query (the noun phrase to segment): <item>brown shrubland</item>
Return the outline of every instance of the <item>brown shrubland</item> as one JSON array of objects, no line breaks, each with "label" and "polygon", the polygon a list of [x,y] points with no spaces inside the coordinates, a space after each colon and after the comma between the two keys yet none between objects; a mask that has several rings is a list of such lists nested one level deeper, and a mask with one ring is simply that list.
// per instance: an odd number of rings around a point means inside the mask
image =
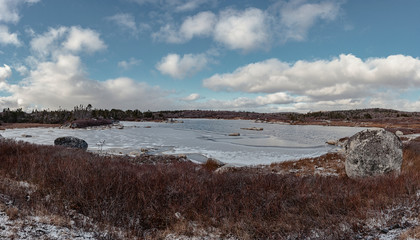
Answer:
[{"label": "brown shrubland", "polygon": [[310,175],[298,176],[294,174],[262,173],[247,171],[240,171],[213,173],[213,163],[209,162],[204,167],[190,162],[177,161],[163,164],[156,163],[137,164],[142,161],[129,161],[125,158],[101,156],[82,151],[51,146],[42,146],[8,140],[0,142],[0,176],[18,181],[24,181],[36,186],[36,190],[29,194],[30,199],[27,192],[0,181],[0,193],[11,197],[15,206],[29,211],[40,208],[47,209],[50,213],[65,216],[74,211],[89,217],[101,224],[121,228],[140,238],[147,235],[151,238],[160,238],[162,233],[174,232],[178,234],[190,235],[194,232],[192,228],[217,229],[221,237],[233,236],[242,239],[300,239],[304,238],[339,239],[353,238],[357,235],[363,236],[373,229],[366,229],[365,220],[371,218],[376,218],[388,209],[399,207],[410,210],[406,214],[419,214],[420,168],[420,142],[414,141],[404,148],[404,164],[400,175],[351,180],[345,176],[326,176]]}]

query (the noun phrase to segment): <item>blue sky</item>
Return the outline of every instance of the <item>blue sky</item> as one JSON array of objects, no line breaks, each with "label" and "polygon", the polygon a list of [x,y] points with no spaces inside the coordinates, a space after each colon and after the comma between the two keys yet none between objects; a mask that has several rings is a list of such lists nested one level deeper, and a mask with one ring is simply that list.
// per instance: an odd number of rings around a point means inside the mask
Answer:
[{"label": "blue sky", "polygon": [[245,0],[237,1],[205,0],[0,0],[0,108],[46,109],[69,108],[81,104],[92,104],[94,108],[107,108],[151,110],[200,109],[270,112],[287,111],[307,112],[312,111],[379,107],[415,111],[420,108],[420,14],[420,1],[416,0]]}]

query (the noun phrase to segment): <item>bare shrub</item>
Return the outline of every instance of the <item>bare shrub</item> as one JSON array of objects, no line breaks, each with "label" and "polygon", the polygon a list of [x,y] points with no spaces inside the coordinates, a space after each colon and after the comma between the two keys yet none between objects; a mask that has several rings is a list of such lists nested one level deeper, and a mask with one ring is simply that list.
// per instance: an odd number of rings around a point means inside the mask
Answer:
[{"label": "bare shrub", "polygon": [[10,207],[6,209],[6,213],[10,220],[16,220],[19,216],[19,212],[18,208],[14,207]]},{"label": "bare shrub", "polygon": [[407,231],[406,231],[400,235],[399,239],[402,240],[403,240],[420,239],[420,226],[418,226],[416,227],[411,229]]},{"label": "bare shrub", "polygon": [[202,163],[203,168],[207,170],[212,172],[214,171],[223,165],[224,164],[222,164],[218,161],[214,159],[210,158],[203,164]]},{"label": "bare shrub", "polygon": [[109,125],[113,123],[113,121],[109,119],[79,119],[71,122],[71,126],[75,128],[83,128],[95,126]]}]

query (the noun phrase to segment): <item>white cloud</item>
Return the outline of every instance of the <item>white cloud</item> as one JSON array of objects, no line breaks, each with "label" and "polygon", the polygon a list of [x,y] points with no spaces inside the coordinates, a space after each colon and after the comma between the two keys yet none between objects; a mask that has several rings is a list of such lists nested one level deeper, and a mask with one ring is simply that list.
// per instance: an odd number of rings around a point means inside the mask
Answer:
[{"label": "white cloud", "polygon": [[121,14],[117,14],[108,18],[109,20],[114,22],[119,26],[125,29],[133,32],[134,34],[138,32],[134,16],[130,15],[132,14],[123,13],[119,13]]},{"label": "white cloud", "polygon": [[12,0],[0,0],[0,22],[9,22],[16,23],[18,22],[20,18],[17,7],[19,2],[21,2],[22,1]]},{"label": "white cloud", "polygon": [[58,44],[63,41],[64,37],[66,36],[68,32],[68,28],[66,27],[61,27],[57,28],[50,28],[49,31],[48,31],[41,35],[39,35],[33,38],[30,43],[31,49],[37,53],[37,54],[42,56],[44,57],[49,56],[52,52],[57,51],[61,46]]},{"label": "white cloud", "polygon": [[165,24],[164,26],[160,27],[159,31],[157,32],[152,33],[152,38],[159,41],[162,41],[170,43],[183,43],[189,40],[190,39],[188,39],[177,31],[175,26],[172,24]]},{"label": "white cloud", "polygon": [[46,32],[40,35],[36,35],[30,42],[31,50],[35,52],[39,57],[45,58],[51,55],[58,55],[70,53],[77,53],[84,52],[91,53],[107,48],[106,44],[101,40],[100,35],[96,31],[75,26],[69,27],[62,26],[57,28],[51,28]]},{"label": "white cloud", "polygon": [[18,23],[21,17],[19,14],[19,9],[21,5],[26,4],[33,4],[38,2],[41,0],[0,0],[0,41],[0,45],[12,45],[19,46],[22,44],[18,38],[18,33],[10,33],[7,25],[1,24],[2,23],[6,24],[11,23],[15,24]]},{"label": "white cloud", "polygon": [[335,19],[338,15],[343,1],[319,1],[315,3],[304,0],[297,0],[286,2],[277,2],[267,9],[263,10],[258,8],[249,8],[242,10],[238,10],[230,8],[222,11],[216,14],[209,11],[201,12],[193,16],[187,17],[180,25],[173,22],[164,24],[159,31],[152,34],[153,39],[170,43],[184,43],[189,41],[195,37],[211,37],[216,42],[221,44],[229,49],[247,51],[270,48],[273,42],[283,43],[287,41],[304,41],[310,29],[319,21],[330,21]]},{"label": "white cloud", "polygon": [[160,109],[166,106],[170,107],[171,103],[165,99],[167,94],[158,87],[149,86],[147,83],[141,82],[139,83],[129,78],[121,78],[111,79],[104,81],[98,81],[88,78],[86,73],[82,70],[83,67],[79,57],[72,55],[59,55],[55,61],[48,61],[39,63],[35,69],[31,70],[25,81],[15,85],[10,85],[6,87],[12,96],[7,98],[0,97],[0,105],[7,101],[10,107],[20,107],[27,108],[36,105],[44,108],[57,109],[59,106],[70,109],[76,105],[89,103],[98,108],[123,108],[140,109],[144,108],[153,109]]},{"label": "white cloud", "polygon": [[269,94],[265,96],[258,96],[255,101],[258,105],[280,104],[287,104],[292,103],[297,100],[295,99],[286,93],[282,92],[277,92],[279,93]]},{"label": "white cloud", "polygon": [[137,3],[141,5],[146,4],[153,4],[161,8],[166,9],[169,11],[178,12],[183,12],[195,10],[203,5],[212,5],[216,4],[217,0],[131,0],[129,1]]},{"label": "white cloud", "polygon": [[183,35],[185,39],[190,40],[194,37],[197,36],[207,36],[211,35],[212,32],[216,21],[216,15],[211,12],[207,11],[205,12],[201,12],[199,13],[194,16],[186,18],[180,28],[180,32],[182,36]]},{"label": "white cloud", "polygon": [[305,61],[299,61],[293,64],[289,64],[275,59],[271,59],[261,62],[250,64],[236,69],[233,73],[217,74],[203,81],[203,85],[208,88],[218,91],[222,90],[227,91],[236,91],[252,93],[289,93],[300,96],[306,97],[315,101],[334,101],[342,99],[354,99],[371,97],[374,93],[376,89],[391,89],[400,91],[404,91],[410,88],[420,88],[420,60],[411,56],[393,55],[386,58],[371,58],[364,61],[350,54],[340,56],[331,60]]},{"label": "white cloud", "polygon": [[173,24],[166,24],[161,27],[159,31],[152,34],[153,38],[160,41],[164,41],[170,43],[184,43],[190,41],[194,37],[206,37],[212,35],[213,33],[214,26],[217,20],[216,15],[211,12],[207,11],[205,12],[201,12],[193,16],[188,17],[184,20],[179,29]]},{"label": "white cloud", "polygon": [[131,58],[127,61],[122,61],[118,62],[118,67],[122,68],[122,69],[126,70],[134,66],[140,65],[141,64],[141,60],[140,60],[133,58]]},{"label": "white cloud", "polygon": [[222,74],[223,75],[217,74],[203,81],[204,86],[213,90],[219,91],[220,90],[232,91],[253,92],[265,92],[272,93],[277,91],[278,89],[270,91],[272,87],[270,83],[274,77],[281,75],[282,71],[289,68],[289,65],[276,59],[270,59],[262,62],[253,63],[237,69],[232,73]]},{"label": "white cloud", "polygon": [[27,75],[29,72],[28,68],[26,66],[20,65],[16,65],[18,66],[14,66],[14,69],[18,72],[19,72],[20,75],[23,76]]},{"label": "white cloud", "polygon": [[182,79],[188,76],[191,76],[201,70],[206,66],[209,61],[205,54],[186,54],[182,57],[177,54],[169,54],[162,59],[155,67],[163,74],[169,75],[174,78]]},{"label": "white cloud", "polygon": [[341,1],[326,1],[318,3],[305,3],[308,1],[290,1],[282,6],[280,10],[280,26],[285,29],[282,32],[284,41],[291,40],[295,40],[300,41],[305,40],[308,30],[319,20],[323,20],[330,21],[335,19],[339,13]]},{"label": "white cloud", "polygon": [[73,26],[69,30],[69,35],[67,41],[62,44],[66,49],[77,52],[84,51],[92,53],[106,48],[105,44],[100,38],[100,34],[90,29],[85,29],[78,27]]},{"label": "white cloud", "polygon": [[231,10],[233,9],[222,11],[220,14],[219,20],[215,26],[214,39],[231,49],[235,49],[250,50],[263,47],[269,42],[270,35],[265,13],[261,10],[256,8],[249,8],[243,11]]},{"label": "white cloud", "polygon": [[6,79],[10,78],[12,74],[12,70],[11,70],[10,66],[9,66],[5,64],[4,63],[3,67],[0,67],[0,83],[6,81]]},{"label": "white cloud", "polygon": [[196,93],[193,93],[189,95],[188,96],[181,99],[181,100],[186,101],[195,101],[201,98],[201,96],[200,95]]},{"label": "white cloud", "polygon": [[20,5],[25,4],[23,3],[32,4],[39,2],[41,0],[0,0],[0,22],[9,23],[17,23],[20,19],[19,13],[19,9]]},{"label": "white cloud", "polygon": [[196,9],[202,5],[208,4],[210,2],[211,4],[211,1],[205,0],[183,0],[185,1],[181,1],[175,8],[175,11],[178,12],[191,11]]},{"label": "white cloud", "polygon": [[12,44],[10,45],[20,46],[21,44],[16,33],[10,33],[8,27],[4,25],[0,25],[0,43],[1,45],[5,45]]},{"label": "white cloud", "polygon": [[216,42],[218,42],[231,49],[251,50],[264,47],[269,41],[269,37],[267,24],[264,12],[255,8],[250,8],[243,11],[239,11],[231,9],[222,11],[218,17],[213,13],[209,11],[201,12],[193,16],[187,17],[183,22],[179,28],[172,24],[166,24],[160,28],[160,30],[152,35],[154,39],[171,43],[184,43],[189,41],[195,37],[213,37]]},{"label": "white cloud", "polygon": [[[35,34],[30,44],[33,55],[26,58],[28,66],[17,65],[14,67],[19,73],[25,75],[24,79],[17,83],[9,83],[5,81],[11,76],[12,72],[9,66],[0,67],[0,87],[2,91],[6,91],[10,96],[0,98],[0,107],[21,108],[27,109],[32,107],[56,109],[60,106],[69,109],[76,105],[89,103],[98,108],[151,109],[151,110],[168,109],[175,104],[167,99],[168,93],[155,86],[151,86],[143,82],[137,82],[130,78],[119,78],[100,81],[89,78],[78,54],[91,53],[104,49],[106,46],[96,31],[79,27],[59,27],[51,28],[46,32],[39,35]],[[140,62],[133,58],[120,65],[129,67]]]}]

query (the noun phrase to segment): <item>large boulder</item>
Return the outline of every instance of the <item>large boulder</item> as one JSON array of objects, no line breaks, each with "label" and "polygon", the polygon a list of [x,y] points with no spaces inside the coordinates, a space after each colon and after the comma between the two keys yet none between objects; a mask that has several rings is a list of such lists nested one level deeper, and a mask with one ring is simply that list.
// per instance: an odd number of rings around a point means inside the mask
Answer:
[{"label": "large boulder", "polygon": [[55,139],[54,144],[54,145],[58,145],[72,148],[76,148],[80,149],[87,150],[88,146],[87,142],[82,139],[76,138],[77,137],[65,136],[67,137],[62,137]]},{"label": "large boulder", "polygon": [[345,169],[348,176],[352,178],[383,175],[390,172],[399,173],[401,168],[402,160],[402,142],[395,134],[384,130],[383,128],[378,130],[365,130],[350,137],[345,147],[346,154]]}]

